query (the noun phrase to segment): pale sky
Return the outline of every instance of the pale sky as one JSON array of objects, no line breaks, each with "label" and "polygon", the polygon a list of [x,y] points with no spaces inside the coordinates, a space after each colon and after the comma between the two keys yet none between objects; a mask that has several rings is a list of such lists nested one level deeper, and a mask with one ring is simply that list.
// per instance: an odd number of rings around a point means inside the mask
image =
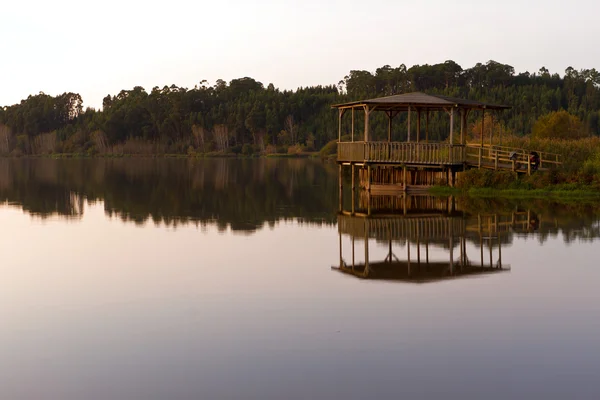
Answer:
[{"label": "pale sky", "polygon": [[303,86],[335,84],[353,69],[373,70],[387,64],[391,66],[440,63],[451,58],[465,68],[491,59],[512,65],[517,72],[536,71],[543,66],[561,75],[568,66],[576,68],[600,68],[600,53],[596,49],[600,33],[600,26],[597,22],[600,6],[597,0],[546,1],[532,0],[477,1],[469,0],[374,1],[340,0],[213,0],[209,1],[163,0],[106,0],[102,1],[78,0],[0,0],[0,106],[9,105],[40,91],[53,95],[69,91],[81,93],[85,106],[99,107],[104,96],[137,86],[147,88],[174,84],[190,88],[205,78],[212,85],[219,78],[226,80],[249,76],[266,84],[271,83],[282,89],[294,89]]}]

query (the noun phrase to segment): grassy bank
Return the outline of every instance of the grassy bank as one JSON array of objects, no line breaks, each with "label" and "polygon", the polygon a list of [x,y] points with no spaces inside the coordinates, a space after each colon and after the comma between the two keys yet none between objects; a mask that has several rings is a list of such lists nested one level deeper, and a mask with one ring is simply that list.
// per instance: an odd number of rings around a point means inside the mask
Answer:
[{"label": "grassy bank", "polygon": [[546,199],[551,198],[557,200],[587,200],[600,201],[600,190],[592,187],[582,187],[576,184],[572,185],[567,184],[534,189],[520,188],[498,188],[482,187],[460,188],[451,188],[443,186],[437,186],[430,189],[429,192],[434,195],[446,195],[467,196],[485,198],[494,198],[499,197],[517,199]]}]

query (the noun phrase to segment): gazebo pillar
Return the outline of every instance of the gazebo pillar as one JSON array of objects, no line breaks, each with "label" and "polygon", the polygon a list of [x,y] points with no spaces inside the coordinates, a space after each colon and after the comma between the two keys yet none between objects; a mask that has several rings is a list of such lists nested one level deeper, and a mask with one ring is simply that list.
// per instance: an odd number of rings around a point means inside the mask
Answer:
[{"label": "gazebo pillar", "polygon": [[389,112],[386,112],[388,117],[388,142],[391,142],[392,123],[392,116],[391,111],[387,111]]},{"label": "gazebo pillar", "polygon": [[420,140],[421,124],[421,110],[419,109],[417,109],[417,128],[416,137],[416,141],[418,144]]},{"label": "gazebo pillar", "polygon": [[467,112],[464,108],[460,110],[461,122],[460,138],[460,142],[463,146],[465,143],[465,138],[466,120]]},{"label": "gazebo pillar", "polygon": [[425,134],[426,143],[428,143],[429,131],[429,110],[427,110],[426,113],[426,136]]},{"label": "gazebo pillar", "polygon": [[339,116],[338,120],[338,142],[341,142],[342,121],[343,111],[343,109],[339,109],[338,111]]},{"label": "gazebo pillar", "polygon": [[355,128],[354,130],[355,116],[355,111],[354,107],[352,107],[351,114],[352,114],[351,129],[351,139],[353,143],[354,141],[354,136]]},{"label": "gazebo pillar", "polygon": [[450,231],[449,240],[449,247],[450,253],[449,251],[450,264],[449,262],[450,274],[452,275],[454,274],[453,267],[453,252],[454,248],[453,237],[453,231],[451,227]]},{"label": "gazebo pillar", "polygon": [[408,108],[407,127],[407,142],[410,142],[411,140],[411,107],[409,104]]},{"label": "gazebo pillar", "polygon": [[367,104],[365,107],[364,105],[365,117],[364,137],[364,141],[367,142],[369,141],[369,107]]},{"label": "gazebo pillar", "polygon": [[450,143],[452,146],[453,142],[453,138],[454,120],[454,108],[451,108],[450,115]]},{"label": "gazebo pillar", "polygon": [[494,114],[492,111],[490,114],[491,121],[490,132],[490,147],[493,143],[493,137],[494,119]]},{"label": "gazebo pillar", "polygon": [[481,137],[481,147],[483,147],[484,143],[484,133],[485,115],[485,108],[483,108],[482,111],[482,118],[480,135]]}]

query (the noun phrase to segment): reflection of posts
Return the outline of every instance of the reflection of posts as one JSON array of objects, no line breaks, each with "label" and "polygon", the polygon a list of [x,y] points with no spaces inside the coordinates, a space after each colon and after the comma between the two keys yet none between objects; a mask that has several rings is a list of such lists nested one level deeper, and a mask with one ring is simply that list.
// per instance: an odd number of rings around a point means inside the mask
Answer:
[{"label": "reflection of posts", "polygon": [[[338,215],[338,224],[340,243],[340,265],[334,268],[342,272],[366,279],[378,279],[399,280],[415,282],[427,282],[476,274],[490,273],[504,270],[502,264],[500,235],[493,235],[497,228],[497,224],[488,223],[488,235],[483,237],[483,230],[479,229],[479,236],[481,252],[481,261],[479,265],[471,263],[467,256],[467,221],[461,217],[434,217],[430,216],[416,217],[395,216],[377,217]],[[371,261],[370,247],[369,243],[371,239],[385,241],[387,249],[386,256],[382,261]],[[352,264],[350,268],[343,260],[342,238],[343,234],[351,236],[352,256]],[[447,251],[447,261],[430,260],[429,248],[431,243]],[[357,264],[355,258],[355,237],[364,240],[364,262]],[[398,258],[394,252],[394,241],[406,247],[406,255],[404,260]],[[490,261],[488,266],[484,264],[484,242],[488,243]],[[498,261],[493,264],[493,251],[496,244],[493,239],[497,239],[498,251]],[[459,238],[458,242],[459,258],[455,260],[455,252],[456,238]],[[421,247],[424,243],[425,249],[425,263],[421,258]],[[416,244],[416,261],[412,250]]]}]

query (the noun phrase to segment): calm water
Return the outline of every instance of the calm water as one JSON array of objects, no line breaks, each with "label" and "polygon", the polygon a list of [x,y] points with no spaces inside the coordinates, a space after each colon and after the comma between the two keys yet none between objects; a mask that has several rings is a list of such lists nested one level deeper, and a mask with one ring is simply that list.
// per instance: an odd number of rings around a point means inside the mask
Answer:
[{"label": "calm water", "polygon": [[466,199],[390,198],[344,197],[340,215],[336,166],[305,160],[29,160],[0,160],[0,360],[0,399],[227,399],[518,398],[595,399],[600,397],[600,267],[597,256],[600,249],[600,205],[576,204],[567,207],[541,201],[522,203]]}]

